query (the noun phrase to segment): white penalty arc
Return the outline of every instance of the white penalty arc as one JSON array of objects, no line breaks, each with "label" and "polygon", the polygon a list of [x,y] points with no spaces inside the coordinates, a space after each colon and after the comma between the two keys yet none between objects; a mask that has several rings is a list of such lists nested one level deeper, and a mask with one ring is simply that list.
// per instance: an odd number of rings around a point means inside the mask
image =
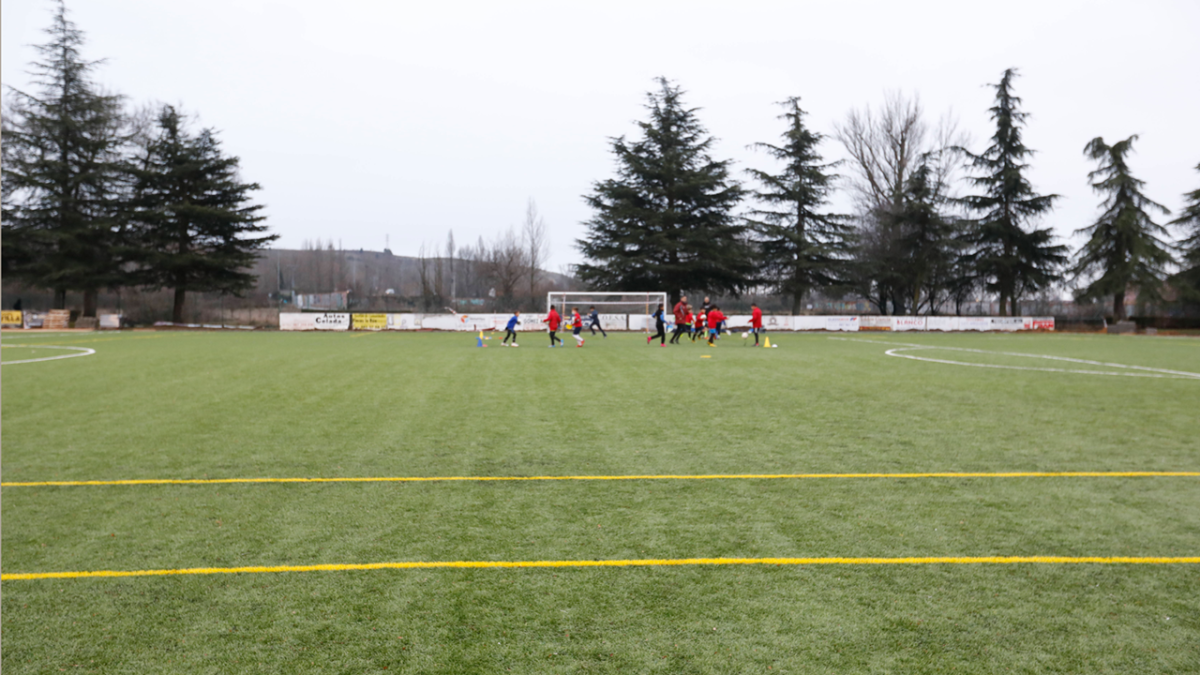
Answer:
[{"label": "white penalty arc", "polygon": [[72,358],[95,354],[95,350],[89,348],[65,346],[41,345],[23,345],[19,348],[40,349],[48,349],[69,350],[75,353],[72,353],[58,356],[44,357],[11,361],[3,361],[0,365],[10,365],[57,360]]},{"label": "white penalty arc", "polygon": [[[1137,366],[1055,356],[946,347],[917,346],[896,348],[887,350],[885,355],[920,361],[953,365],[997,369],[1112,376],[1143,377],[1173,379],[1200,379],[1200,373]],[[1060,361],[1125,370],[1125,372],[1063,368],[986,364],[925,357],[901,352],[932,349],[968,352]]]},{"label": "white penalty arc", "polygon": [[[885,351],[885,355],[919,361],[971,367],[1010,370],[1095,375],[1196,380],[1200,379],[1200,373],[1114,363],[1058,356],[943,346],[848,338],[829,338],[841,341],[850,341],[877,344],[883,346],[900,345]],[[918,350],[940,350],[1048,360],[1119,369],[1125,372],[1071,368],[1062,368],[989,364],[942,359],[905,353]]]}]

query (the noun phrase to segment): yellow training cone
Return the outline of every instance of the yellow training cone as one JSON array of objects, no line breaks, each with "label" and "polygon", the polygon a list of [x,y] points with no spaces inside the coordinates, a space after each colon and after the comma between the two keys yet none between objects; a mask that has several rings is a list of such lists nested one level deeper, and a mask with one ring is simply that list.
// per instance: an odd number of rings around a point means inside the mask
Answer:
[{"label": "yellow training cone", "polygon": [[764,343],[764,348],[771,348],[771,344],[769,338],[770,337],[766,337]]}]

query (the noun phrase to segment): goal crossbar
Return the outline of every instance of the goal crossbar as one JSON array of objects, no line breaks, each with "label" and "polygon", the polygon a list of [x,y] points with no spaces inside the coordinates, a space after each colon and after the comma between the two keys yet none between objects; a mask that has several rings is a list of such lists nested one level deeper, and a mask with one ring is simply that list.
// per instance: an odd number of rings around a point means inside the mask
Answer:
[{"label": "goal crossbar", "polygon": [[[575,303],[598,306],[609,306],[622,305],[643,310],[644,314],[650,314],[660,302],[666,307],[668,303],[667,293],[663,292],[574,292],[552,291],[547,294],[547,311],[558,304],[563,311],[568,304]],[[623,300],[612,300],[616,297],[627,298]]]}]

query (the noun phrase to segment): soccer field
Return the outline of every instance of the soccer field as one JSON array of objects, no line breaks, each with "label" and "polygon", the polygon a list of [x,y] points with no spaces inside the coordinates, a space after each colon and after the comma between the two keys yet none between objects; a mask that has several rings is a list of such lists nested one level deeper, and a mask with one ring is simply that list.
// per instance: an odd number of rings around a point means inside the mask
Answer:
[{"label": "soccer field", "polygon": [[[520,348],[476,348],[473,334],[140,332],[3,336],[3,670],[7,672],[192,673],[571,673],[1195,673],[1200,660],[1200,339],[1089,335],[931,334],[771,334],[779,349],[751,349],[735,333],[718,345],[648,346],[637,333],[588,340],[585,348],[548,349],[545,334],[522,334]],[[42,574],[98,571],[179,573],[116,577]],[[221,481],[318,478],[450,480]],[[478,562],[477,568],[408,564]]]}]

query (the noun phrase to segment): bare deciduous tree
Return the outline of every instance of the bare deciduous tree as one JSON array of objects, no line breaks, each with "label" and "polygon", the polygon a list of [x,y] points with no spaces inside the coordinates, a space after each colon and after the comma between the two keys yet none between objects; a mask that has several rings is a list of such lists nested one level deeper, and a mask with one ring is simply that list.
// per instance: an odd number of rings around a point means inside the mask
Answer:
[{"label": "bare deciduous tree", "polygon": [[884,102],[877,110],[867,107],[851,110],[842,124],[835,125],[835,137],[842,143],[850,157],[849,164],[853,174],[850,183],[863,212],[894,204],[908,179],[920,164],[922,155],[929,153],[934,159],[932,166],[934,180],[947,185],[961,163],[954,153],[940,151],[953,147],[967,145],[967,137],[957,129],[957,121],[948,113],[940,118],[936,126],[930,127],[918,96],[905,97],[901,92],[886,93]]},{"label": "bare deciduous tree", "polygon": [[549,243],[545,221],[539,216],[535,201],[530,197],[527,206],[525,220],[522,226],[522,236],[526,260],[529,291],[530,298],[534,298],[536,294],[536,284],[541,272],[540,269],[548,257]]},{"label": "bare deciduous tree", "polygon": [[514,301],[514,297],[517,287],[528,272],[527,252],[522,241],[511,227],[499,234],[488,248],[486,255],[486,267],[490,278],[495,284],[498,296],[507,298],[510,303]]}]

